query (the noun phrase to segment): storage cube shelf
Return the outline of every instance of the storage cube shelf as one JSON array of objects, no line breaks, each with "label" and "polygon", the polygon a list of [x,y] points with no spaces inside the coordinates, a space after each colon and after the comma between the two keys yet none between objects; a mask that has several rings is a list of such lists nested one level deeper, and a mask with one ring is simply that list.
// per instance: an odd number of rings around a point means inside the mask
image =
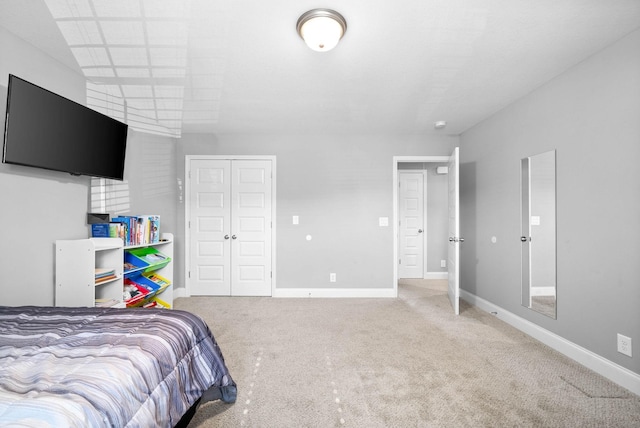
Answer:
[{"label": "storage cube shelf", "polygon": [[[111,306],[115,307],[152,306],[171,308],[173,303],[173,266],[171,262],[173,254],[173,234],[163,233],[160,242],[123,248],[122,238],[95,238],[76,240],[56,240],[55,306]],[[139,291],[138,295],[125,297],[125,286],[134,288]]]}]

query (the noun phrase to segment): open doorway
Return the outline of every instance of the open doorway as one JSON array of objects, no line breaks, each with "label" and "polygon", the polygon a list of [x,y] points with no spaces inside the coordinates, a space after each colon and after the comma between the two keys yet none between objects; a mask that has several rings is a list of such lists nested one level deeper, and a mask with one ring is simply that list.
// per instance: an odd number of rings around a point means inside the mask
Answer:
[{"label": "open doorway", "polygon": [[[403,276],[412,276],[422,279],[428,278],[430,266],[445,266],[434,271],[439,272],[446,267],[446,276],[448,287],[448,294],[455,314],[459,314],[459,243],[463,241],[459,236],[459,185],[458,181],[459,149],[455,148],[451,156],[398,156],[393,158],[393,184],[394,270],[394,286],[397,294],[398,281]],[[446,206],[447,220],[444,225],[429,227],[429,169],[436,175],[446,175],[446,202],[440,202]],[[430,255],[429,244],[438,245],[437,240],[430,241],[430,235],[439,236],[438,232],[443,232],[442,238],[447,240],[447,257],[443,258],[442,253],[435,249],[436,256]],[[415,261],[416,269],[399,269],[403,260],[410,264]],[[401,191],[401,181],[411,188]],[[415,253],[411,253],[410,247],[419,249]],[[418,265],[422,257],[422,270]],[[420,197],[426,198],[420,203]],[[401,208],[403,202],[406,206]]]},{"label": "open doorway", "polygon": [[446,163],[432,162],[409,163],[398,163],[398,279],[447,279],[448,225],[448,184]]}]

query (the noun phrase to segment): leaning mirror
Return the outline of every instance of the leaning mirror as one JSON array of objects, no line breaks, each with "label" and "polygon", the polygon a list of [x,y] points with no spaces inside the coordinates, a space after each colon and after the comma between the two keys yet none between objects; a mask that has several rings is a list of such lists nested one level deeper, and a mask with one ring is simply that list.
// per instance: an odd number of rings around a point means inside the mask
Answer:
[{"label": "leaning mirror", "polygon": [[528,308],[555,319],[556,315],[556,155],[554,150],[537,155],[528,157],[521,160],[521,197],[522,231],[521,239],[522,245],[522,304]]}]

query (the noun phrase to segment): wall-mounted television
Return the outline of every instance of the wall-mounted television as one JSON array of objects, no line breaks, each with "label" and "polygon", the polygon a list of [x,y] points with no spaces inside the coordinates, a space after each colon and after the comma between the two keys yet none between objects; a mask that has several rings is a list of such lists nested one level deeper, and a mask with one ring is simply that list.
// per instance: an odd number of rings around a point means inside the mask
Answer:
[{"label": "wall-mounted television", "polygon": [[9,76],[2,162],[65,172],[75,175],[83,175],[123,180],[128,125],[114,119],[13,75]]}]

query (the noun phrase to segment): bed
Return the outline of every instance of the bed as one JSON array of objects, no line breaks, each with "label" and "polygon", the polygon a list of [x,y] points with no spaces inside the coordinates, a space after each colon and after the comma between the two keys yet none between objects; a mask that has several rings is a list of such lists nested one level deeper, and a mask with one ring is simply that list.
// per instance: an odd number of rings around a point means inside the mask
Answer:
[{"label": "bed", "polygon": [[236,386],[227,369],[221,352],[209,328],[202,319],[186,311],[161,309],[65,308],[28,306],[24,307],[0,307],[0,426],[13,425],[24,427],[165,427],[184,426],[199,403],[218,399],[228,403],[236,402]]}]

